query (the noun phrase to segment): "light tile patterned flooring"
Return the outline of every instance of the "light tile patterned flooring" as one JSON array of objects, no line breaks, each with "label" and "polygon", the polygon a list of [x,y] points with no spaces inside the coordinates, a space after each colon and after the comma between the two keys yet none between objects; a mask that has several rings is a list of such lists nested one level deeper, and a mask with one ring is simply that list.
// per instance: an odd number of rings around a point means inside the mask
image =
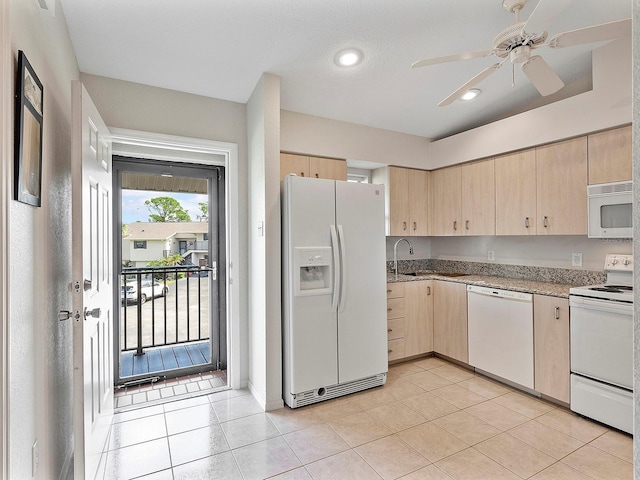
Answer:
[{"label": "light tile patterned flooring", "polygon": [[248,391],[225,391],[133,410],[116,414],[106,461],[101,468],[105,479],[142,478],[149,480],[180,479],[326,479],[485,480],[531,478],[537,480],[632,479],[632,438],[575,415],[568,410],[519,392],[437,358],[432,357],[391,367],[387,384],[382,387],[294,410],[287,408],[264,413]]}]

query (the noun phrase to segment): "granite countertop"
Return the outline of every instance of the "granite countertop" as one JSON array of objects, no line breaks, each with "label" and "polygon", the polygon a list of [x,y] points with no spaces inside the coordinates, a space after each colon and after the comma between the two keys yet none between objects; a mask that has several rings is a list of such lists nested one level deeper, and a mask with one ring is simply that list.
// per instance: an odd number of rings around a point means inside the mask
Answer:
[{"label": "granite countertop", "polygon": [[387,283],[428,280],[438,280],[458,283],[496,288],[513,291],[551,296],[563,298],[568,298],[571,285],[567,284],[537,281],[515,278],[488,275],[466,274],[459,276],[448,276],[439,274],[436,272],[423,271],[418,275],[414,276],[412,275],[387,273]]}]

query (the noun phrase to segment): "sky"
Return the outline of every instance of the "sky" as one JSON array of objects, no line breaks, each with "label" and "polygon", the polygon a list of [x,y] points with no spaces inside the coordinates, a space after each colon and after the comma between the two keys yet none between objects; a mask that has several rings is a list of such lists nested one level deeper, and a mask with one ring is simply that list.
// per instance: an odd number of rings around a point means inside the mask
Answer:
[{"label": "sky", "polygon": [[135,190],[122,190],[122,220],[123,224],[133,223],[137,221],[148,222],[150,212],[143,202],[152,198],[166,196],[172,197],[179,201],[182,206],[189,214],[194,222],[199,221],[197,217],[201,212],[199,206],[199,202],[208,202],[207,194],[195,194],[153,191]]}]

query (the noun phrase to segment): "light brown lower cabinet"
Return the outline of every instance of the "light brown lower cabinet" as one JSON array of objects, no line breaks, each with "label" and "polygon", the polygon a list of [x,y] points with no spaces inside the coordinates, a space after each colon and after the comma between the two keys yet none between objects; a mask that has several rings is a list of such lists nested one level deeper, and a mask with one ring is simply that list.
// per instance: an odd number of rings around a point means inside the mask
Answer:
[{"label": "light brown lower cabinet", "polygon": [[388,360],[391,361],[431,352],[433,351],[433,280],[390,283],[387,287],[387,306]]},{"label": "light brown lower cabinet", "polygon": [[419,281],[406,282],[405,287],[405,307],[406,311],[405,322],[405,356],[408,357],[433,352],[433,280],[425,280]]},{"label": "light brown lower cabinet", "polygon": [[468,364],[467,294],[466,284],[435,280],[433,281],[434,291],[433,315],[434,323],[434,348],[435,352]]},{"label": "light brown lower cabinet", "polygon": [[541,295],[534,295],[534,354],[535,358],[534,369],[534,389],[543,394],[566,403],[570,402],[570,338],[569,315],[569,304],[567,299]]}]

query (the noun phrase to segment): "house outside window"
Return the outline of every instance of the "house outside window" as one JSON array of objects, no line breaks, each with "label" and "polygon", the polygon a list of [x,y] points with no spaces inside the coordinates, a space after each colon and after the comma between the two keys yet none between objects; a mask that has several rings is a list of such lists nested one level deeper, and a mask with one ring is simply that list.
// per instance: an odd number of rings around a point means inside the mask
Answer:
[{"label": "house outside window", "polygon": [[208,233],[203,233],[203,241],[207,241],[208,239]]},{"label": "house outside window", "polygon": [[146,249],[147,247],[147,241],[134,241],[134,249]]}]

